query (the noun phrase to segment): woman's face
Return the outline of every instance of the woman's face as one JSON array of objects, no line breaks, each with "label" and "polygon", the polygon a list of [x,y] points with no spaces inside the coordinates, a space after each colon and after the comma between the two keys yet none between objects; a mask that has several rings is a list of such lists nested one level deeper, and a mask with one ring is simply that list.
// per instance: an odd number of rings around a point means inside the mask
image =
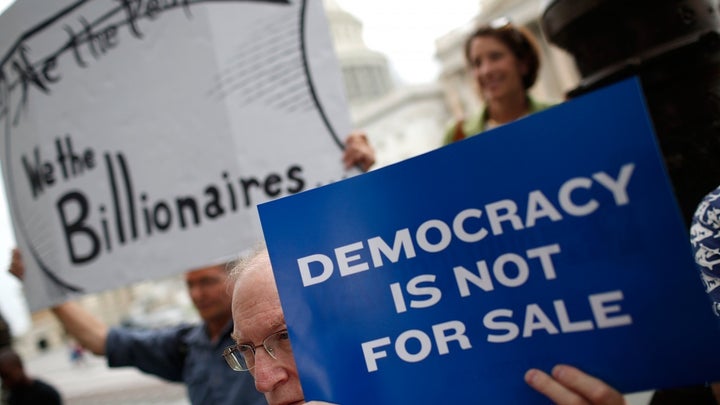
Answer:
[{"label": "woman's face", "polygon": [[527,71],[527,65],[519,61],[508,47],[499,40],[491,36],[481,36],[474,38],[471,42],[469,50],[469,58],[470,70],[472,77],[478,85],[483,99],[487,102],[491,102],[518,95],[524,95],[525,91],[522,81],[522,77]]}]

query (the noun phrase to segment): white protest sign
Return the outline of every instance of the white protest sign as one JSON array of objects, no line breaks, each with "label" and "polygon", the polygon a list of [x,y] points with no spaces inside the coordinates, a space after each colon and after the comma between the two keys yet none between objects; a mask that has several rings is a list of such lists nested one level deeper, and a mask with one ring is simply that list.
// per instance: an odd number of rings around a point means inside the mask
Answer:
[{"label": "white protest sign", "polygon": [[351,129],[339,73],[320,0],[170,0],[20,1],[0,17],[0,116],[3,172],[17,239],[27,266],[26,284],[32,310],[65,300],[68,294],[94,292],[138,281],[172,274],[221,260],[261,240],[255,204],[341,179],[345,175],[341,162],[341,138]]}]

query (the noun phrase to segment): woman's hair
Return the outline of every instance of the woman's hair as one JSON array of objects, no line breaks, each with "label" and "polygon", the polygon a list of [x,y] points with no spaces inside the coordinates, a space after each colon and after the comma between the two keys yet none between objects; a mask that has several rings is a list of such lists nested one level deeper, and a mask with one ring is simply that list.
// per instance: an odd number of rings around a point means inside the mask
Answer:
[{"label": "woman's hair", "polygon": [[465,43],[465,56],[467,61],[470,62],[470,51],[472,42],[475,38],[482,37],[491,37],[496,39],[508,47],[519,61],[525,63],[527,67],[527,71],[522,78],[523,86],[527,90],[535,83],[540,66],[540,56],[538,44],[534,36],[525,27],[517,27],[509,22],[501,26],[497,27],[493,24],[481,26],[468,37]]}]

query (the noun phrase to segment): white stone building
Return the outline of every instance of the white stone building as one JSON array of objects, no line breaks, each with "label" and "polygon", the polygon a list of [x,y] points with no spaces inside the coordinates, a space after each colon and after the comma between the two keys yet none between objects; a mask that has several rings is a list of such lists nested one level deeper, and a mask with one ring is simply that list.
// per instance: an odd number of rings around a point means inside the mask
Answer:
[{"label": "white stone building", "polygon": [[440,137],[450,117],[444,98],[444,93],[438,82],[417,86],[400,86],[392,81],[388,61],[386,56],[368,48],[362,39],[362,22],[355,17],[339,7],[335,0],[323,0],[339,63],[341,67],[354,128],[365,131],[376,150],[376,168],[414,156],[438,147],[441,141]]},{"label": "white stone building", "polygon": [[470,114],[482,107],[473,83],[468,78],[463,48],[466,36],[477,26],[505,17],[515,24],[526,26],[537,37],[541,52],[542,65],[536,85],[530,91],[537,99],[558,102],[564,99],[565,93],[577,84],[579,77],[572,60],[565,52],[547,42],[540,28],[542,5],[538,0],[479,0],[481,12],[464,25],[436,39],[436,57],[441,65],[441,73],[437,81],[423,85],[399,86],[392,82],[386,56],[367,48],[362,38],[362,22],[339,7],[334,0],[324,0],[330,27],[343,75],[354,127],[367,132],[377,154],[377,168],[440,147],[442,140],[442,134],[453,119]]}]

